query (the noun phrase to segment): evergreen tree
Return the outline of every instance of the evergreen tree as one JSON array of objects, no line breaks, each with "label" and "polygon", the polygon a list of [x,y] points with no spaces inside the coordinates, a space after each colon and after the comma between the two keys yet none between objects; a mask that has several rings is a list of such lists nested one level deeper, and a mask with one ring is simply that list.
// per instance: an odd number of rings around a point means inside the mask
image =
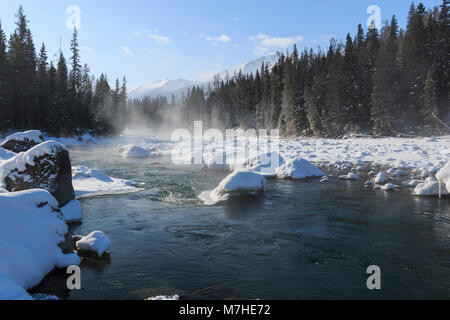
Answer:
[{"label": "evergreen tree", "polygon": [[373,134],[390,135],[394,134],[396,130],[395,123],[395,119],[400,108],[401,94],[401,69],[397,61],[398,43],[398,30],[396,18],[393,16],[391,24],[384,27],[382,34],[382,41],[378,60],[376,70],[374,82],[374,91],[372,97],[372,102],[371,117],[373,124]]},{"label": "evergreen tree", "polygon": [[6,38],[0,22],[0,125],[4,128],[13,126],[11,119],[13,112],[12,108],[11,93],[11,89],[9,79],[9,67],[7,57]]}]

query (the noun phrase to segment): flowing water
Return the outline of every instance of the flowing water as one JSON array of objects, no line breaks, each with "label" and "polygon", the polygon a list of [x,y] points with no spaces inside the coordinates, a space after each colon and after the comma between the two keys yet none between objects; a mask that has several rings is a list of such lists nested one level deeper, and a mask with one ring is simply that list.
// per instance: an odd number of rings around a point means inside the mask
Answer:
[{"label": "flowing water", "polygon": [[[110,259],[100,261],[82,260],[82,290],[67,292],[63,298],[74,299],[142,299],[157,295],[177,295],[189,299],[316,299],[450,298],[450,199],[415,198],[407,188],[388,193],[383,191],[363,188],[364,179],[355,182],[339,181],[332,177],[329,184],[324,184],[315,179],[303,181],[269,181],[266,194],[260,197],[236,199],[229,203],[213,206],[203,206],[196,197],[200,192],[213,189],[228,173],[206,172],[194,167],[173,165],[166,159],[124,159],[108,153],[104,154],[91,149],[70,150],[74,165],[81,164],[100,169],[111,176],[145,183],[146,190],[139,193],[83,199],[83,224],[71,227],[71,234],[87,234],[95,230],[103,230],[111,239]],[[366,268],[371,265],[378,265],[381,269],[381,290],[368,291]],[[42,287],[56,277],[54,273],[44,281]],[[65,278],[60,274],[60,284]]]}]

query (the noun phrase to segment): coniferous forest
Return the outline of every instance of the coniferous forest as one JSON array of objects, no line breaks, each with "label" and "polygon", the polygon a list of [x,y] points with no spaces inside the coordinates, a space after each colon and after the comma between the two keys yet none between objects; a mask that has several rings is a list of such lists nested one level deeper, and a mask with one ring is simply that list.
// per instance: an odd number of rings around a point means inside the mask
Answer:
[{"label": "coniferous forest", "polygon": [[81,66],[77,30],[74,30],[73,37],[70,44],[71,55],[68,61],[60,50],[56,61],[49,61],[45,45],[43,43],[37,53],[24,8],[20,7],[16,15],[17,20],[16,24],[17,28],[11,34],[8,42],[0,22],[0,127],[3,132],[12,129],[40,129],[55,136],[80,134],[86,132],[100,134],[111,133],[120,126],[121,113],[125,112],[125,108],[127,97],[126,80],[120,81],[116,80],[114,89],[110,87],[106,75],[102,74],[98,79],[91,75],[87,64]]},{"label": "coniferous forest", "polygon": [[216,78],[207,86],[193,88],[182,97],[169,100],[163,97],[128,101],[125,77],[111,88],[104,73],[97,79],[90,74],[89,67],[81,64],[76,29],[70,44],[71,56],[67,61],[61,51],[57,61],[49,61],[44,43],[37,53],[24,11],[21,6],[17,13],[17,27],[7,40],[0,23],[0,121],[2,130],[35,128],[57,135],[71,135],[86,132],[101,134],[116,133],[130,121],[134,113],[144,117],[146,126],[158,129],[167,120],[170,113],[182,114],[176,125],[190,126],[196,120],[203,120],[204,127],[229,128],[279,129],[283,136],[306,136],[337,137],[352,133],[390,136],[399,134],[416,135],[445,134],[449,132],[450,41],[449,37],[448,0],[443,0],[439,7],[432,8],[411,4],[406,30],[399,27],[396,17],[386,22],[380,31],[373,27],[366,30],[359,24],[355,35],[348,34],[344,43],[332,39],[327,50],[306,50],[299,52],[295,46],[291,52],[279,53],[279,61],[273,66],[262,65],[256,74],[245,75],[240,73],[225,79]]},{"label": "coniferous forest", "polygon": [[269,129],[278,128],[283,136],[299,136],[310,135],[328,137],[337,137],[351,133],[380,135],[417,134],[427,135],[448,133],[449,111],[450,62],[448,0],[443,0],[442,5],[428,10],[421,4],[410,7],[406,30],[399,28],[396,16],[386,23],[381,31],[371,27],[366,32],[360,24],[355,35],[347,34],[345,44],[332,40],[326,51],[303,50],[300,54],[295,46],[291,53],[279,54],[279,62],[270,68],[264,65],[253,75],[238,74],[228,79],[217,79],[207,88],[195,87],[180,102],[173,98],[170,103],[165,98],[147,99],[132,102],[133,107],[147,115],[151,124],[156,127],[165,117],[167,111],[183,105],[186,124],[200,119],[210,127],[218,128]]}]

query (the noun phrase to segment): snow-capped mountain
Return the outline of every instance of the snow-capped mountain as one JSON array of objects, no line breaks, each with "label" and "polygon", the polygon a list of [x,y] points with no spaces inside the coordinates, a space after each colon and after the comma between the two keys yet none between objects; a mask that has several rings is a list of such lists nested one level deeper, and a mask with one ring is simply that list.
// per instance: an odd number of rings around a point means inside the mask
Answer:
[{"label": "snow-capped mountain", "polygon": [[158,81],[151,83],[142,85],[138,87],[130,92],[129,96],[134,99],[138,99],[146,97],[151,97],[164,96],[169,97],[173,94],[178,97],[182,92],[194,86],[202,84],[199,82],[182,79],[173,80],[167,79],[163,80]]},{"label": "snow-capped mountain", "polygon": [[227,77],[227,72],[230,77],[232,77],[240,71],[245,75],[246,74],[256,74],[256,71],[260,71],[262,64],[263,63],[269,66],[269,70],[278,61],[279,57],[278,55],[268,55],[270,56],[265,56],[233,68],[228,70],[226,70],[220,73],[220,77],[223,79]]},{"label": "snow-capped mountain", "polygon": [[[166,79],[147,84],[143,84],[130,92],[129,97],[135,99],[140,99],[146,97],[151,97],[164,96],[169,98],[173,95],[177,97],[181,96],[181,94],[194,86],[200,86],[207,87],[208,83],[212,82],[213,78],[203,82],[181,79],[173,80]],[[232,77],[241,70],[243,74],[255,74],[258,69],[259,71],[263,62],[271,67],[278,61],[278,55],[271,55],[269,56],[265,56],[233,68],[224,71],[219,73],[221,79],[225,79],[227,76]]]}]

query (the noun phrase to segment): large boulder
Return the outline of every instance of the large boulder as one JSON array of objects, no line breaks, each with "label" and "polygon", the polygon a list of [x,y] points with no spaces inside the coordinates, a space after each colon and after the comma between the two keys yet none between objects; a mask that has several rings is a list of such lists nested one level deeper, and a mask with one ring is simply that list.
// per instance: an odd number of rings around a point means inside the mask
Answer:
[{"label": "large boulder", "polygon": [[232,197],[246,195],[256,195],[265,192],[267,183],[265,177],[254,172],[248,171],[235,171],[224,179],[214,190],[202,192],[198,197],[207,205],[211,205],[226,201]]},{"label": "large boulder", "polygon": [[26,151],[39,144],[44,142],[44,138],[42,134],[39,130],[31,130],[29,131],[16,133],[9,136],[0,144],[0,147],[11,151],[17,153]]},{"label": "large boulder", "polygon": [[68,150],[62,145],[54,141],[47,141],[36,146],[25,152],[20,153],[0,165],[0,179],[3,183],[3,187],[7,190],[11,192],[38,188],[47,190],[53,195],[58,202],[60,206],[63,206],[75,198],[74,189],[72,183],[72,178],[71,163]]}]

